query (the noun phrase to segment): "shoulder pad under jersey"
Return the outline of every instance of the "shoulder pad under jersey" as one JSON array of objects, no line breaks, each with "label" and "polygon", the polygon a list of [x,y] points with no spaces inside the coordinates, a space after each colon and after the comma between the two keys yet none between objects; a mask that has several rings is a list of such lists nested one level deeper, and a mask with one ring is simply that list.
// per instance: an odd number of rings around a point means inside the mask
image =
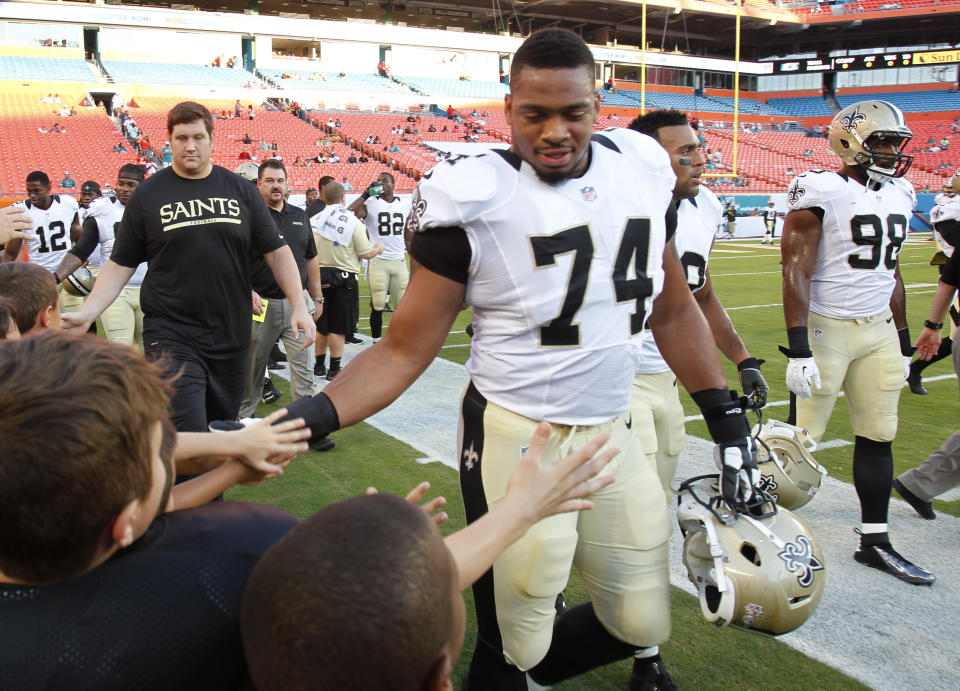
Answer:
[{"label": "shoulder pad under jersey", "polygon": [[789,211],[821,206],[825,203],[841,196],[846,192],[847,179],[834,171],[811,170],[798,176],[790,183],[787,193],[787,206]]},{"label": "shoulder pad under jersey", "polygon": [[440,163],[423,176],[411,198],[411,210],[407,224],[408,229],[415,232],[433,227],[462,227],[482,214],[504,202],[516,185],[519,160],[514,155],[492,152],[474,156],[454,156]]}]

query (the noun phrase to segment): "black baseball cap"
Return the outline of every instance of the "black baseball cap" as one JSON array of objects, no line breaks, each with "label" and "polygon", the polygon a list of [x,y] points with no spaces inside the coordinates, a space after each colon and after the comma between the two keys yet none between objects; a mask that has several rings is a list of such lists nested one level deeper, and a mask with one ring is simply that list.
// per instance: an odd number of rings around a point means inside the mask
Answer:
[{"label": "black baseball cap", "polygon": [[101,194],[101,187],[96,181],[88,180],[83,183],[81,187],[81,192],[93,193],[97,194]]}]

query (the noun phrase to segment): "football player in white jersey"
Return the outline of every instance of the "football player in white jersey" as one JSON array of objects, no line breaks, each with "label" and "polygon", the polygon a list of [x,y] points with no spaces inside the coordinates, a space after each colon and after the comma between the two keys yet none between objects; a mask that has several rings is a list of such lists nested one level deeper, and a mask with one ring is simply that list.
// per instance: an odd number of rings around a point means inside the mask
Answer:
[{"label": "football player in white jersey", "polygon": [[[931,262],[937,264],[942,278],[954,251],[955,245],[960,243],[960,183],[960,171],[957,171],[943,187],[943,192],[935,197],[935,206],[931,209],[930,216],[934,228],[933,234],[938,250]],[[922,372],[926,367],[951,355],[953,346],[952,334],[960,320],[960,313],[954,305],[949,308],[949,315],[953,324],[950,335],[943,337],[939,344],[937,352],[928,359],[918,358],[911,363],[907,382],[912,393],[925,396],[928,392],[922,383]]]},{"label": "football player in white jersey", "polygon": [[[384,339],[356,357],[322,393],[290,404],[289,415],[305,418],[316,436],[358,421],[391,403],[434,359],[464,301],[473,308],[474,330],[460,420],[460,480],[468,522],[476,521],[504,496],[507,480],[521,458],[540,419],[552,423],[547,461],[567,454],[603,432],[619,452],[605,468],[617,481],[594,496],[594,510],[540,521],[474,584],[479,635],[468,682],[471,689],[527,689],[527,674],[537,684],[553,684],[667,639],[670,625],[668,555],[669,521],[665,495],[633,429],[628,403],[639,352],[635,340],[649,324],[678,377],[702,409],[717,445],[725,501],[738,507],[752,500],[759,475],[743,401],[728,390],[709,328],[689,290],[669,232],[676,223],[672,195],[675,179],[667,153],[651,138],[624,128],[592,133],[600,113],[592,53],[578,36],[563,29],[546,29],[527,38],[513,58],[505,111],[512,130],[512,149],[449,159],[424,176],[412,201],[410,254],[418,266]],[[575,562],[593,601],[571,609],[555,623],[554,599],[564,588]]]},{"label": "football player in white jersey", "polygon": [[[125,206],[131,195],[144,178],[143,167],[133,164],[125,164],[119,170],[115,197],[96,197],[89,205],[80,235],[75,245],[66,255],[54,272],[59,281],[69,275],[85,262],[89,261],[88,268],[96,275],[101,264],[110,258]],[[143,315],[140,304],[140,289],[147,270],[147,263],[141,263],[117,298],[101,315],[101,322],[108,339],[134,346],[142,347],[142,331]],[[94,264],[94,254],[99,260]],[[85,190],[88,183],[84,183]]]},{"label": "football player in white jersey", "polygon": [[[33,171],[26,177],[27,201],[15,204],[34,220],[33,237],[27,240],[28,261],[53,272],[80,233],[79,208],[75,199],[65,195],[51,195],[49,178],[45,172]],[[60,289],[60,313],[78,310],[82,306],[83,300]],[[16,239],[6,243],[1,261],[15,261],[21,256],[22,240]]]},{"label": "football player in white jersey", "polygon": [[394,196],[394,177],[388,172],[384,172],[347,208],[364,221],[371,243],[382,242],[384,246],[383,254],[369,260],[369,278],[372,305],[370,317],[370,325],[373,342],[377,342],[382,336],[382,315],[387,303],[388,292],[394,306],[398,305],[406,289],[409,280],[404,233],[405,222],[410,210],[410,202]]},{"label": "football player in white jersey", "polygon": [[786,379],[789,390],[797,396],[795,424],[807,429],[817,441],[822,437],[841,388],[845,391],[854,432],[853,477],[861,508],[860,547],[853,556],[858,562],[887,572],[908,583],[931,584],[935,577],[894,551],[887,533],[888,507],[893,475],[892,441],[896,433],[898,401],[912,350],[905,316],[905,293],[898,267],[898,257],[915,204],[913,186],[903,178],[913,159],[902,152],[912,136],[899,109],[884,101],[868,100],[850,106],[838,112],[828,128],[829,147],[843,162],[838,172],[812,170],[792,180],[788,193],[788,209],[782,241],[783,297],[789,348],[780,347],[789,358]]},{"label": "football player in white jersey", "polygon": [[[677,230],[673,239],[689,288],[708,323],[720,350],[738,367],[742,389],[756,407],[765,406],[768,387],[760,372],[761,361],[751,357],[713,289],[708,266],[709,256],[723,213],[723,207],[714,193],[699,183],[705,162],[701,153],[699,139],[683,113],[676,110],[656,110],[636,118],[629,128],[655,138],[668,153],[676,179],[672,200],[677,209]],[[685,438],[685,414],[680,400],[676,377],[662,356],[651,331],[645,330],[641,337],[641,360],[633,384],[630,407],[635,429],[650,463],[655,466],[663,489],[668,494]],[[670,689],[672,683],[659,658],[659,646],[654,645],[637,652],[631,688]]]},{"label": "football player in white jersey", "polygon": [[769,199],[767,207],[762,211],[766,230],[762,244],[774,244],[774,237],[777,218],[778,214],[776,210],[774,199]]}]

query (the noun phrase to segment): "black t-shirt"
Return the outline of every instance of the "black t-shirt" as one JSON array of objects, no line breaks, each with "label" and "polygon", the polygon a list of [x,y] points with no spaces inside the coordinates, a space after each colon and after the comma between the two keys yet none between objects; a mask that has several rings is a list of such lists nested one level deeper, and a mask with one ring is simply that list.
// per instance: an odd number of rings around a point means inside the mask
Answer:
[{"label": "black t-shirt", "polygon": [[252,258],[277,249],[284,244],[266,205],[255,186],[222,167],[213,166],[212,172],[204,179],[188,179],[178,176],[171,167],[158,172],[135,190],[126,207],[111,259],[121,265],[135,269],[143,261],[150,262],[141,292],[145,340],[170,340],[188,345],[211,357],[232,357],[248,348],[250,341],[250,264]]},{"label": "black t-shirt", "polygon": [[[307,260],[317,257],[317,252],[313,233],[304,209],[285,203],[281,212],[269,207],[268,208],[282,238],[291,249],[300,274],[301,286],[307,287]],[[263,297],[273,300],[285,297],[266,261],[261,257],[257,257],[252,261],[251,272],[253,290]]]},{"label": "black t-shirt", "polygon": [[322,211],[326,207],[326,203],[319,199],[310,203],[306,208],[306,214],[308,219],[311,219]]},{"label": "black t-shirt", "polygon": [[164,515],[155,521],[141,539],[100,566],[76,579],[44,587],[0,584],[0,689],[60,691],[105,690],[171,691],[246,688],[249,682],[241,641],[240,618],[242,591],[258,558],[298,523],[296,518],[272,506],[231,502],[223,502]]}]

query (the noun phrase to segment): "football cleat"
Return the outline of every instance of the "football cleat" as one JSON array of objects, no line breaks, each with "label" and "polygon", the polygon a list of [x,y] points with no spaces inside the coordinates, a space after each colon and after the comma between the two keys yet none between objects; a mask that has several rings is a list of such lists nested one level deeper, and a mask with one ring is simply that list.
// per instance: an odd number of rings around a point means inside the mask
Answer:
[{"label": "football cleat", "polygon": [[308,446],[313,450],[322,452],[330,450],[335,447],[335,443],[333,439],[328,436],[324,436],[315,440],[311,439]]},{"label": "football cleat", "polygon": [[327,372],[326,366],[324,362],[318,359],[317,359],[315,363],[314,370],[314,376],[319,377],[324,376]]},{"label": "football cleat", "polygon": [[325,377],[327,381],[331,381],[338,375],[341,370],[340,366],[335,368],[331,367],[327,372],[326,377]]},{"label": "football cleat", "polygon": [[[919,395],[926,395],[929,393],[922,384],[922,372],[912,364],[910,370],[910,372],[906,380],[912,393]],[[922,362],[917,360],[913,363]]]},{"label": "football cleat", "polygon": [[363,340],[358,338],[354,335],[348,335],[345,339],[345,343],[352,344],[362,344]]},{"label": "football cleat", "polygon": [[210,432],[217,433],[221,433],[241,430],[257,421],[257,418],[243,418],[239,420],[220,420],[209,423],[208,428]]},{"label": "football cleat", "polygon": [[275,343],[272,348],[269,357],[270,360],[274,362],[281,363],[287,361],[287,357],[283,351],[282,351],[277,343]]},{"label": "football cleat", "polygon": [[269,360],[267,364],[267,369],[273,371],[281,370],[285,367],[280,361]]},{"label": "football cleat", "polygon": [[900,480],[895,478],[893,481],[893,487],[902,498],[923,518],[927,520],[934,520],[936,515],[932,508],[932,502],[926,501],[916,495],[904,486]]},{"label": "football cleat", "polygon": [[933,574],[914,564],[895,551],[889,541],[876,544],[863,546],[855,552],[854,559],[861,564],[889,573],[900,580],[910,584],[923,585],[932,585],[936,579]]},{"label": "football cleat", "polygon": [[268,404],[273,403],[282,397],[282,392],[275,387],[271,379],[268,376],[265,380],[261,397],[261,403]]},{"label": "football cleat", "polygon": [[629,685],[630,691],[676,691],[677,687],[673,682],[659,654],[651,657],[635,659]]}]

